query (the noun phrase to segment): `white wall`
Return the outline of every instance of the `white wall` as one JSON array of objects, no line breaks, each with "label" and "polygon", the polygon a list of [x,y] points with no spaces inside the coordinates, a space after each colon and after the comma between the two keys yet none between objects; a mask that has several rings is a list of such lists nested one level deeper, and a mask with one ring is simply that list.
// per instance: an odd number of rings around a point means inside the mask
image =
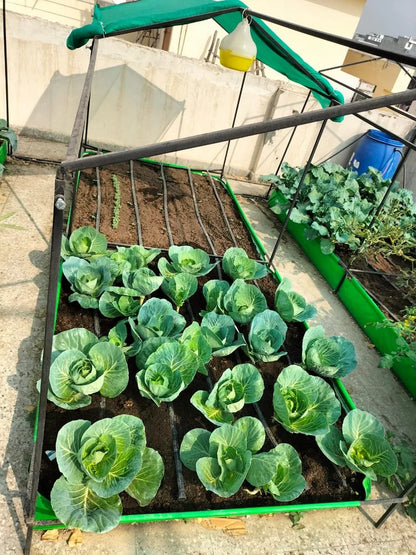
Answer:
[{"label": "white wall", "polygon": [[[242,77],[241,73],[188,58],[179,57],[171,53],[139,46],[116,38],[100,40],[93,86],[88,142],[104,146],[133,147],[230,127],[233,117]],[[71,28],[42,20],[10,13],[8,19],[9,82],[11,126],[27,133],[67,140],[70,135],[89,59],[89,49],[85,48],[70,52],[65,46],[65,40]],[[300,110],[306,96],[306,90],[294,84],[267,79],[248,74],[237,118],[237,125],[263,120],[268,111],[273,118],[291,114]],[[290,130],[283,130],[267,136],[263,146],[261,138],[253,137],[235,141],[231,144],[228,170],[243,174],[253,172],[260,175],[274,172],[286,145]],[[330,123],[317,152],[316,159],[325,157],[348,142],[350,138],[366,130],[367,126],[351,116],[342,123]],[[167,159],[194,166],[220,168],[223,162],[226,144],[222,143],[169,155]],[[300,165],[305,162],[320,124],[312,124],[298,129],[287,157],[289,164]],[[406,131],[410,128],[408,121],[389,117],[382,112],[372,115],[389,129]],[[276,107],[269,108],[279,88]],[[316,109],[319,105],[312,100],[307,109]],[[4,106],[4,90],[0,94],[0,101]]]}]

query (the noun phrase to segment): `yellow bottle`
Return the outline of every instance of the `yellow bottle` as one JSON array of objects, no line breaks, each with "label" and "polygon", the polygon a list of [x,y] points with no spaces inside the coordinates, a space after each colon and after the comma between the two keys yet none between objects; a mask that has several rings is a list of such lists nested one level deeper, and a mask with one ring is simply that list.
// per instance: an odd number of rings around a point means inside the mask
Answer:
[{"label": "yellow bottle", "polygon": [[240,71],[245,72],[249,70],[252,63],[256,56],[257,50],[256,45],[251,37],[250,26],[247,19],[243,19],[231,33],[222,39],[220,46],[220,62],[223,66]]}]

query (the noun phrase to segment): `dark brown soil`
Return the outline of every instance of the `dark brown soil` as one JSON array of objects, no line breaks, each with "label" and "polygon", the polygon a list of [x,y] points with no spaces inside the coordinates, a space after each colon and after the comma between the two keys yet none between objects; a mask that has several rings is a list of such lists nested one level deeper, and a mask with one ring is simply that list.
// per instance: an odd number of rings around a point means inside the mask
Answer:
[{"label": "dark brown soil", "polygon": [[[72,223],[73,229],[96,222],[98,229],[116,244],[137,244],[138,236],[129,178],[132,171],[139,212],[141,237],[144,246],[167,249],[170,245],[168,228],[171,232],[173,244],[187,244],[221,255],[234,243],[223,217],[209,178],[192,172],[192,178],[201,224],[196,214],[187,170],[165,167],[163,171],[168,193],[167,201],[168,223],[165,217],[163,206],[163,182],[160,167],[134,162],[132,169],[126,164],[100,169],[99,176],[102,203],[100,216],[92,213],[97,207],[97,176],[95,170],[82,172],[77,193]],[[175,461],[168,405],[164,404],[159,408],[151,401],[140,396],[135,379],[136,370],[134,360],[129,360],[130,381],[126,390],[115,399],[106,399],[94,394],[91,406],[75,411],[65,411],[48,402],[48,408],[43,451],[54,449],[56,434],[64,423],[79,418],[93,421],[122,413],[139,416],[145,424],[148,445],[161,453],[165,466],[165,474],[159,493],[148,507],[140,508],[135,501],[126,494],[122,494],[124,514],[133,514],[276,505],[271,496],[250,495],[243,488],[229,499],[224,499],[204,490],[195,473],[183,468],[183,474],[186,498],[179,499]],[[289,323],[285,346],[291,358],[284,357],[275,363],[257,363],[265,382],[265,393],[258,405],[276,441],[292,443],[301,457],[307,489],[294,503],[298,504],[363,499],[362,477],[343,468],[339,470],[323,456],[312,437],[286,432],[273,418],[272,396],[274,383],[281,369],[289,363],[300,362],[304,325]],[[187,431],[196,427],[214,428],[189,402],[191,395],[199,389],[208,389],[207,379],[199,373],[188,388],[172,403],[179,442]],[[80,309],[78,304],[67,302],[68,286],[63,282],[56,328],[56,332],[80,326],[94,331],[94,311]],[[238,243],[253,258],[260,258],[233,201],[219,182],[215,180],[215,187]],[[249,359],[239,350],[228,358],[213,358],[208,366],[211,379],[216,381],[225,369]],[[59,475],[56,463],[45,456],[42,464],[39,491],[47,497],[54,482]],[[119,226],[116,231],[111,225],[111,207],[113,203],[112,175],[119,179],[122,200]],[[200,321],[199,312],[204,306],[201,290],[203,283],[220,275],[215,269],[209,276],[199,279],[199,291],[190,301],[193,318]],[[267,298],[269,308],[273,308],[274,293],[277,285],[272,274],[256,282]],[[105,333],[115,322],[100,317],[101,332]],[[253,406],[248,405],[241,415],[257,415]],[[182,314],[191,322],[190,310],[181,309]],[[273,445],[268,439],[264,449],[270,449]]]}]

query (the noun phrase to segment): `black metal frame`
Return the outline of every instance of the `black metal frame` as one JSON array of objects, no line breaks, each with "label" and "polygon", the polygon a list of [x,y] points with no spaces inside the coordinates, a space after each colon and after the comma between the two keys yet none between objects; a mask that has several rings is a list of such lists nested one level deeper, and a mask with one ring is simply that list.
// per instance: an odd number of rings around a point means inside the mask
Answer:
[{"label": "black metal frame", "polygon": [[[33,454],[29,488],[30,499],[27,522],[28,529],[25,553],[30,553],[40,469],[41,453],[46,412],[48,382],[55,311],[60,254],[60,239],[64,224],[65,209],[71,204],[72,185],[74,178],[73,172],[88,168],[98,168],[109,164],[135,160],[187,149],[241,138],[283,129],[293,128],[285,153],[289,147],[297,128],[302,125],[317,122],[322,123],[303,173],[302,179],[312,161],[327,120],[352,114],[368,122],[375,127],[380,127],[359,114],[362,112],[383,107],[389,107],[393,104],[403,104],[416,100],[416,89],[342,105],[333,105],[324,109],[305,112],[310,93],[306,100],[301,113],[267,121],[235,127],[235,118],[231,128],[122,151],[99,154],[92,157],[80,157],[82,149],[86,147],[91,88],[97,54],[98,42],[95,38],[92,44],[90,61],[65,160],[58,169],[55,184],[54,213],[51,251],[50,272],[45,333],[37,436]],[[286,22],[248,10],[245,13],[316,37],[370,53],[375,53],[374,47],[362,46],[353,41]],[[387,502],[401,503],[415,485],[413,481],[398,499],[382,501]],[[285,224],[267,263],[273,267],[273,260],[285,229]],[[416,59],[410,60],[408,56],[394,55],[395,60],[411,65],[416,64]],[[412,142],[399,138],[409,149],[416,150],[416,145]],[[390,507],[376,525],[380,526],[392,511]],[[296,196],[286,218],[286,224],[296,201]],[[377,55],[384,54],[391,54],[377,49]],[[385,130],[393,136],[398,136]]]}]

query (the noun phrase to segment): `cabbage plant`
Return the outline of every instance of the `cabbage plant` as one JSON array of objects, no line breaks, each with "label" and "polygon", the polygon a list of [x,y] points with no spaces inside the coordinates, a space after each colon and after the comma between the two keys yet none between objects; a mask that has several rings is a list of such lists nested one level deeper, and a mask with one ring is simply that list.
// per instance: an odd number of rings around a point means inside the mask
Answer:
[{"label": "cabbage plant", "polygon": [[214,386],[211,392],[200,390],[194,393],[190,400],[191,402],[208,420],[216,425],[220,425],[224,423],[231,423],[234,418],[234,414],[242,409],[245,404],[255,403],[261,399],[264,391],[264,383],[261,375],[257,368],[250,363],[236,365],[233,369],[226,369],[219,380]]},{"label": "cabbage plant", "polygon": [[56,449],[56,460],[62,476],[55,482],[51,492],[51,502],[53,510],[59,520],[69,528],[78,528],[87,532],[105,533],[118,525],[122,511],[122,504],[119,494],[124,490],[138,502],[140,506],[146,506],[155,497],[164,474],[163,460],[158,452],[146,446],[145,428],[140,418],[129,415],[120,415],[115,417],[100,420],[92,424],[86,420],[74,420],[64,425],[57,434]]},{"label": "cabbage plant", "polygon": [[136,319],[129,318],[129,322],[132,333],[135,338],[145,340],[154,337],[167,337],[178,338],[182,332],[186,324],[185,318],[174,310],[171,303],[165,299],[151,298],[142,305]]},{"label": "cabbage plant", "polygon": [[304,367],[308,370],[312,371],[321,376],[331,378],[340,378],[352,372],[356,368],[357,363],[354,346],[350,341],[341,336],[333,336],[326,338],[323,326],[316,326],[307,330],[304,335],[302,345],[302,362]]},{"label": "cabbage plant", "polygon": [[244,337],[237,329],[233,320],[230,316],[223,314],[218,314],[214,312],[208,312],[203,316],[201,323],[201,329],[212,350],[212,355],[216,357],[223,356],[228,356],[238,348],[246,344]]},{"label": "cabbage plant", "polygon": [[321,435],[328,432],[331,425],[335,423],[341,414],[341,406],[332,388],[323,378],[310,375],[298,365],[291,365],[282,370],[275,383],[273,397],[274,417],[287,431],[312,435]]},{"label": "cabbage plant", "polygon": [[126,321],[123,320],[118,322],[114,327],[109,330],[106,339],[111,343],[121,348],[126,358],[130,358],[138,354],[138,353],[142,347],[142,343],[141,339],[136,339],[131,343],[127,341],[128,337],[128,329]]},{"label": "cabbage plant", "polygon": [[351,470],[363,473],[373,480],[377,480],[377,476],[388,477],[395,473],[398,465],[397,458],[385,436],[385,431],[381,422],[369,413],[355,408],[347,414],[343,421],[342,431],[332,426],[327,433],[316,437],[317,444],[325,455],[334,463],[341,466],[348,466]]},{"label": "cabbage plant", "polygon": [[271,310],[267,309],[262,312],[255,315],[251,323],[248,338],[248,343],[244,350],[253,361],[259,360],[265,362],[271,362],[277,360],[287,352],[283,351],[278,351],[284,342],[287,330],[287,326],[278,313]]},{"label": "cabbage plant", "polygon": [[196,354],[198,366],[197,365],[197,371],[204,375],[208,375],[208,373],[205,365],[212,359],[212,348],[199,324],[195,321],[185,328],[179,340],[180,342],[184,344]]},{"label": "cabbage plant", "polygon": [[69,302],[78,302],[82,308],[98,308],[99,302],[99,296],[104,292],[106,288],[112,285],[117,275],[118,270],[116,264],[109,259],[104,257],[94,258],[89,261],[78,257],[71,256],[63,262],[62,267],[63,273],[70,284],[73,292],[68,298]]},{"label": "cabbage plant", "polygon": [[215,279],[216,280],[210,280],[204,284],[202,290],[206,303],[206,309],[200,312],[202,316],[208,313],[213,312],[220,314],[222,314],[225,312],[224,303],[224,296],[228,291],[230,289],[230,285],[227,281]]},{"label": "cabbage plant", "polygon": [[136,381],[140,392],[142,396],[150,399],[158,406],[163,402],[168,402],[176,399],[181,392],[189,385],[194,378],[198,367],[198,360],[196,354],[186,345],[177,341],[166,341],[161,344],[146,360],[143,367],[136,375]]},{"label": "cabbage plant", "polygon": [[140,245],[133,245],[129,247],[122,247],[118,246],[116,251],[110,253],[110,257],[117,265],[119,269],[119,276],[125,271],[134,272],[134,271],[145,267],[161,253],[160,249],[152,248],[146,248]]},{"label": "cabbage plant", "polygon": [[104,316],[109,318],[124,317],[132,317],[136,315],[144,301],[145,297],[156,291],[161,285],[164,278],[155,274],[151,269],[144,267],[133,271],[125,270],[122,275],[122,280],[124,287],[116,286],[108,286],[99,299],[99,310]]},{"label": "cabbage plant", "polygon": [[291,289],[291,284],[289,279],[283,278],[277,289],[276,288],[274,303],[276,311],[278,312],[285,322],[290,322],[295,321],[302,322],[313,318],[316,314],[317,310],[313,305],[307,304],[305,298]]},{"label": "cabbage plant", "polygon": [[89,259],[104,256],[107,254],[107,241],[105,235],[101,233],[94,228],[88,226],[84,226],[76,229],[72,232],[69,238],[62,236],[61,247],[61,255],[64,260],[73,256],[80,258]]},{"label": "cabbage plant", "polygon": [[173,245],[169,249],[168,253],[170,258],[170,262],[165,258],[161,258],[158,263],[158,267],[161,274],[166,277],[171,277],[180,273],[187,273],[196,277],[208,274],[218,263],[210,263],[210,258],[208,254],[201,249],[195,248],[188,246],[177,246]]},{"label": "cabbage plant", "polygon": [[224,254],[222,262],[222,267],[225,273],[234,280],[236,279],[251,280],[255,280],[264,277],[267,273],[267,269],[266,265],[259,263],[254,260],[249,258],[245,250],[237,247],[230,247]]},{"label": "cabbage plant", "polygon": [[267,303],[265,297],[258,287],[254,285],[245,283],[244,280],[236,279],[225,294],[223,300],[225,312],[232,317],[235,322],[244,324],[248,323],[253,319],[255,315],[267,309]]},{"label": "cabbage plant", "polygon": [[67,409],[75,409],[87,406],[91,403],[91,394],[100,392],[102,396],[112,398],[120,394],[126,387],[128,383],[128,369],[126,360],[122,350],[117,346],[106,341],[100,341],[94,334],[83,328],[75,328],[60,333],[53,337],[52,352],[52,363],[50,369],[48,393],[48,399],[59,407]]},{"label": "cabbage plant", "polygon": [[206,489],[213,492],[222,497],[229,497],[237,492],[245,480],[257,489],[253,493],[262,491],[271,494],[277,501],[290,501],[299,496],[305,488],[305,481],[301,473],[301,462],[295,450],[289,444],[281,444],[267,452],[259,452],[265,441],[265,429],[259,420],[253,417],[242,417],[231,424],[225,423],[211,433],[207,430],[200,428],[194,429],[185,434],[180,447],[180,456],[184,465],[191,470],[196,471],[199,479]]},{"label": "cabbage plant", "polygon": [[163,281],[161,285],[162,291],[175,303],[178,312],[183,303],[188,299],[197,291],[198,283],[197,279],[194,275],[187,273],[180,273],[170,277],[162,277]]}]

